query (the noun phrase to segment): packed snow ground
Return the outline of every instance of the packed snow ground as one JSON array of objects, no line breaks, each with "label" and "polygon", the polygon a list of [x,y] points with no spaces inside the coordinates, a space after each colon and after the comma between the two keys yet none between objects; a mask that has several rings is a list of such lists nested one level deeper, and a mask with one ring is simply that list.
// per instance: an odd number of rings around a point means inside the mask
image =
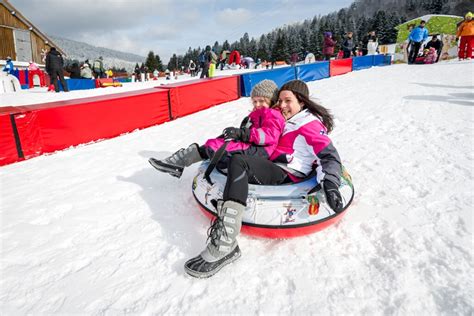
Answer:
[{"label": "packed snow ground", "polygon": [[105,141],[69,149],[0,168],[1,190],[0,258],[1,262],[0,309],[4,315],[38,314],[81,314],[104,315],[139,314],[232,314],[403,315],[471,315],[473,311],[473,175],[474,105],[473,62],[452,62],[428,65],[377,67],[310,83],[310,92],[335,114],[336,124],[332,139],[353,179],[356,192],[355,200],[340,223],[316,234],[289,240],[260,239],[241,235],[238,240],[244,256],[209,279],[195,279],[184,274],[183,263],[204,248],[209,220],[199,211],[191,193],[191,182],[198,165],[188,168],[180,180],[157,172],[146,162],[149,157],[163,157],[192,142],[202,143],[208,138],[218,135],[224,127],[238,124],[250,108],[249,98],[243,98],[164,124]]}]

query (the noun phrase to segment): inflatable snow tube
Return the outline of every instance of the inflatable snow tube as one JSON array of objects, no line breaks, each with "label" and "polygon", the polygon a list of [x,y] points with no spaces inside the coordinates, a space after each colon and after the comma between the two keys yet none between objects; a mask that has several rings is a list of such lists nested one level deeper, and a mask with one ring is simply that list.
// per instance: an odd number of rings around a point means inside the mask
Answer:
[{"label": "inflatable snow tube", "polygon": [[[246,208],[243,216],[242,233],[260,237],[275,238],[287,238],[300,236],[316,232],[336,223],[343,217],[351,203],[354,195],[354,190],[351,178],[348,172],[343,168],[340,190],[343,200],[343,211],[337,214],[328,206],[323,190],[318,191],[315,195],[307,196],[307,192],[316,186],[315,175],[302,182],[272,186],[249,184],[249,192]],[[212,186],[205,178],[204,174],[209,163],[205,161],[200,167],[193,181],[192,189],[194,197],[205,214],[212,218],[216,216],[216,211],[210,201],[222,198],[227,176],[216,169],[210,175],[213,182]]]},{"label": "inflatable snow tube", "polygon": [[7,93],[21,91],[21,86],[19,81],[15,76],[6,74],[5,72],[0,72],[0,93]]}]

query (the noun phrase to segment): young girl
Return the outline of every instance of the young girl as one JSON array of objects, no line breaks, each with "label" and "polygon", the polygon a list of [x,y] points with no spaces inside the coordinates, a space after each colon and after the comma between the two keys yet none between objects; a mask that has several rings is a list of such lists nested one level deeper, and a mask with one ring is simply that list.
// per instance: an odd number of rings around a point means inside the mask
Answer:
[{"label": "young girl", "polygon": [[226,153],[222,159],[225,163],[232,154],[238,153],[257,156],[268,159],[273,152],[277,144],[284,127],[285,121],[279,110],[272,108],[278,88],[276,84],[270,80],[263,80],[254,87],[251,93],[251,98],[253,106],[253,110],[248,117],[243,122],[240,128],[230,127],[224,129],[223,134],[217,138],[207,140],[203,146],[194,143],[185,149],[181,149],[170,156],[162,160],[158,160],[154,158],[149,158],[149,163],[158,170],[180,178],[183,172],[184,168],[202,160],[211,159],[217,150],[227,141]]}]

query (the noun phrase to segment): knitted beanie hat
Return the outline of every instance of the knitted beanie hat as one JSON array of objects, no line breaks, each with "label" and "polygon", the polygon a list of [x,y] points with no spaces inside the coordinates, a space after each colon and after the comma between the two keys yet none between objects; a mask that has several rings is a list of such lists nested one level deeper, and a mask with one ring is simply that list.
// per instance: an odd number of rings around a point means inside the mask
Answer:
[{"label": "knitted beanie hat", "polygon": [[309,98],[309,90],[305,82],[304,82],[300,80],[293,80],[286,83],[280,88],[279,92],[286,90],[298,93],[306,97],[307,98]]},{"label": "knitted beanie hat", "polygon": [[276,92],[278,91],[278,87],[274,81],[265,79],[260,82],[254,86],[251,92],[251,97],[264,97],[268,98],[273,101],[276,97]]}]

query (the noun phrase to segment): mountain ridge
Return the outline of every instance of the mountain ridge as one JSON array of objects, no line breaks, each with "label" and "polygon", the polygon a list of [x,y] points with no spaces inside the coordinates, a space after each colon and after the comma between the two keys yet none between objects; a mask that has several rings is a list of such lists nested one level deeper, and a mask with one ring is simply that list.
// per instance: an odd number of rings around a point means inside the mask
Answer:
[{"label": "mountain ridge", "polygon": [[81,63],[88,59],[91,62],[101,56],[103,57],[104,65],[105,68],[111,68],[113,67],[119,69],[125,68],[129,72],[133,71],[137,62],[140,64],[145,61],[146,57],[131,53],[124,52],[102,47],[95,46],[84,42],[81,42],[53,35],[48,35],[49,38],[66,53],[66,60],[75,60]]}]

